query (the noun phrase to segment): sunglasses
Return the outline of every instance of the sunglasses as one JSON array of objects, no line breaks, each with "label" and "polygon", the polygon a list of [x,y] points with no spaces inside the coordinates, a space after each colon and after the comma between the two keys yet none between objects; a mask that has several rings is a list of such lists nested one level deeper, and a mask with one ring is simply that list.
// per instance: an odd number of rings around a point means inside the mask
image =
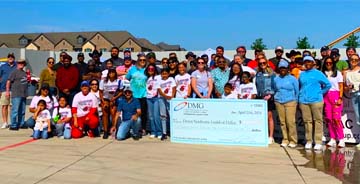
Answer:
[{"label": "sunglasses", "polygon": [[247,51],[243,51],[240,50],[236,52],[240,53],[245,53]]},{"label": "sunglasses", "polygon": [[199,64],[204,64],[204,62],[196,62]]},{"label": "sunglasses", "polygon": [[139,59],[139,61],[146,61],[146,59]]},{"label": "sunglasses", "polygon": [[148,71],[155,71],[155,68],[154,67],[150,67],[149,66]]},{"label": "sunglasses", "polygon": [[162,64],[168,64],[168,62],[162,62]]},{"label": "sunglasses", "polygon": [[350,59],[350,61],[359,61],[359,59]]},{"label": "sunglasses", "polygon": [[331,62],[327,62],[324,64],[329,65],[333,65],[333,63]]},{"label": "sunglasses", "polygon": [[89,84],[92,86],[99,85],[97,83],[93,83]]},{"label": "sunglasses", "polygon": [[128,95],[132,93],[131,91],[125,91],[124,94]]},{"label": "sunglasses", "polygon": [[261,65],[266,65],[266,62],[262,62],[258,63]]},{"label": "sunglasses", "polygon": [[54,64],[54,62],[48,62],[48,64]]},{"label": "sunglasses", "polygon": [[219,60],[218,63],[225,63],[227,62],[223,60]]}]

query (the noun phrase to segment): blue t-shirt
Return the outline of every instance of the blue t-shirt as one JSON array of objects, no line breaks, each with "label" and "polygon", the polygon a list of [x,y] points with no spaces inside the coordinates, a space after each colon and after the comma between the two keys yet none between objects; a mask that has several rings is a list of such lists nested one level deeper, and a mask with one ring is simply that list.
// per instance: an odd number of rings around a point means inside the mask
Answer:
[{"label": "blue t-shirt", "polygon": [[121,111],[122,113],[123,121],[127,121],[131,119],[132,116],[136,114],[137,109],[141,109],[140,103],[138,99],[134,98],[130,99],[132,100],[128,102],[125,98],[121,98],[119,101],[117,108],[118,113],[119,112]]},{"label": "blue t-shirt", "polygon": [[139,68],[136,66],[132,66],[128,72],[126,76],[126,80],[127,78],[130,82],[130,87],[133,92],[133,97],[136,98],[142,98],[146,97],[146,85],[147,77],[145,74],[145,68]]},{"label": "blue t-shirt", "polygon": [[10,73],[12,73],[17,67],[15,62],[13,66],[11,66],[7,63],[6,63],[0,66],[0,92],[2,92],[6,91],[6,81],[8,80]]}]

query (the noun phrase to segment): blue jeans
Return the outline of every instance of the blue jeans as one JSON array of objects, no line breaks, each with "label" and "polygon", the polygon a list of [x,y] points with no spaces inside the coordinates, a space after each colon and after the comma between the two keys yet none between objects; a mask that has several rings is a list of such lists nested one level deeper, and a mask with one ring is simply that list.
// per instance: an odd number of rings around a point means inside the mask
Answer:
[{"label": "blue jeans", "polygon": [[19,127],[24,125],[25,112],[26,102],[26,98],[24,97],[15,97],[11,98],[12,107],[11,108],[11,123],[10,127],[13,128],[19,128]]},{"label": "blue jeans", "polygon": [[160,115],[160,119],[162,126],[162,134],[166,134],[167,132],[167,124],[169,108],[169,101],[162,97],[160,98],[159,99],[159,107]]},{"label": "blue jeans", "polygon": [[130,127],[132,130],[133,136],[138,136],[139,131],[141,127],[141,118],[138,118],[137,121],[130,120],[124,121],[122,121],[118,128],[117,134],[116,135],[116,139],[121,140],[127,139],[126,138],[127,133],[130,131]]},{"label": "blue jeans", "polygon": [[43,139],[47,139],[48,137],[48,128],[46,127],[45,129],[44,127],[42,131],[38,130],[34,130],[33,134],[33,138],[36,139],[42,138]]},{"label": "blue jeans", "polygon": [[64,136],[64,139],[71,139],[71,128],[69,124],[67,125],[66,125],[63,123],[57,123],[56,125],[55,123],[56,133],[58,137]]},{"label": "blue jeans", "polygon": [[148,115],[148,119],[150,123],[151,135],[160,136],[162,135],[162,127],[160,119],[159,104],[159,99],[155,97],[153,98],[149,98],[147,99]]},{"label": "blue jeans", "polygon": [[31,117],[25,121],[25,125],[30,128],[33,129],[35,125],[36,121],[32,118],[34,117]]},{"label": "blue jeans", "polygon": [[[206,88],[198,88],[199,93],[203,95],[201,96],[207,96],[208,94],[208,90],[210,89]],[[194,91],[192,95],[194,97],[192,98],[197,98],[197,95]]]},{"label": "blue jeans", "polygon": [[360,119],[359,120],[360,116],[360,111],[359,113],[360,107],[360,93],[356,92],[355,93],[351,93],[351,100],[353,107],[356,118],[356,123],[359,123]]}]

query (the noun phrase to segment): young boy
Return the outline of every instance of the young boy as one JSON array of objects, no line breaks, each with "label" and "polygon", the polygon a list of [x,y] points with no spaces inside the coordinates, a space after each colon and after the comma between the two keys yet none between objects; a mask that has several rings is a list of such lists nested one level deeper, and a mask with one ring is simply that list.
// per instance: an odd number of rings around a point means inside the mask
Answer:
[{"label": "young boy", "polygon": [[233,88],[231,84],[230,83],[226,83],[224,87],[224,93],[222,95],[222,99],[238,99],[236,94],[232,92]]}]

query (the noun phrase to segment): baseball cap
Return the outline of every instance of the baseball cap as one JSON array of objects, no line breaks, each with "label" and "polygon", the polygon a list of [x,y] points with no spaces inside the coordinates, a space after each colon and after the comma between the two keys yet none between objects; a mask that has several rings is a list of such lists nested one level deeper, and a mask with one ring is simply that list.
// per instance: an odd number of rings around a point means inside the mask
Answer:
[{"label": "baseball cap", "polygon": [[156,58],[156,56],[154,52],[151,52],[147,54],[147,58]]},{"label": "baseball cap", "polygon": [[10,57],[14,59],[15,59],[14,53],[9,53],[7,56],[7,58],[11,58]]},{"label": "baseball cap", "polygon": [[275,48],[275,52],[278,51],[283,51],[284,50],[282,46],[278,46]]},{"label": "baseball cap", "polygon": [[125,48],[127,49],[124,49],[123,53],[128,52],[132,53],[131,52],[131,49],[129,48]]},{"label": "baseball cap", "polygon": [[337,48],[333,48],[331,51],[330,57],[331,56],[332,57],[336,56],[340,56],[339,51],[339,49]]},{"label": "baseball cap", "polygon": [[128,91],[132,92],[131,88],[129,87],[131,86],[127,86],[124,88],[124,92],[127,91]]},{"label": "baseball cap", "polygon": [[82,81],[81,83],[81,87],[85,87],[83,86],[89,87],[90,85],[88,81]]},{"label": "baseball cap", "polygon": [[310,56],[305,56],[303,59],[304,63],[306,61],[311,61],[315,62],[314,58]]},{"label": "baseball cap", "polygon": [[283,67],[288,68],[289,65],[287,61],[283,59],[281,59],[278,65],[278,69],[279,68]]},{"label": "baseball cap", "polygon": [[81,51],[80,54],[79,52],[77,56],[80,57],[84,57],[84,55]]},{"label": "baseball cap", "polygon": [[50,88],[49,84],[48,83],[44,83],[42,84],[40,89],[45,89],[49,90]]},{"label": "baseball cap", "polygon": [[321,52],[329,50],[329,47],[327,46],[323,46],[322,48],[321,46],[320,52]]}]

